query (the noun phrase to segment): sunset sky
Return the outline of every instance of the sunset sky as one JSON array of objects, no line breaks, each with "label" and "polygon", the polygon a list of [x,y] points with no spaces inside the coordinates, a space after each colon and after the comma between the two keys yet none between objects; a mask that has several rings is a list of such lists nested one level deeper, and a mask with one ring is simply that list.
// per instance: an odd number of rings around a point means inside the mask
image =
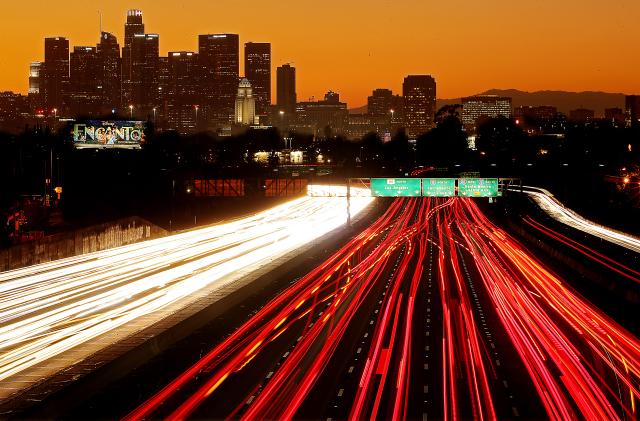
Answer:
[{"label": "sunset sky", "polygon": [[126,11],[131,8],[143,9],[147,32],[159,33],[161,54],[177,50],[197,50],[197,34],[227,32],[240,34],[241,44],[248,41],[272,42],[274,75],[276,65],[293,61],[298,73],[298,98],[321,97],[329,89],[339,92],[352,108],[363,104],[373,88],[384,87],[400,92],[403,77],[408,74],[432,74],[438,82],[438,98],[453,98],[476,93],[492,88],[515,88],[525,90],[556,89],[576,91],[599,90],[611,92],[640,93],[640,0],[537,0],[514,2],[509,0],[455,1],[407,0],[111,0],[32,0],[25,2],[4,0],[0,20],[0,90],[27,91],[28,62],[43,59],[44,36],[67,36],[72,45],[96,45],[99,28],[98,9],[103,13],[103,30],[115,33],[121,45]]}]

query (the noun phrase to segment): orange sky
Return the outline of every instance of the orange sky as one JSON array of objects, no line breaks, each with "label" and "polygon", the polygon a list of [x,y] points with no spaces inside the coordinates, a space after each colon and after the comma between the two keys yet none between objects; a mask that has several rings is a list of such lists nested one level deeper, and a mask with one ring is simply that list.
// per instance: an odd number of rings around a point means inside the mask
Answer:
[{"label": "orange sky", "polygon": [[160,33],[161,54],[174,50],[197,50],[197,35],[203,33],[231,32],[240,34],[242,44],[248,41],[270,41],[273,45],[273,66],[293,61],[298,73],[298,97],[302,100],[313,96],[320,97],[329,89],[339,92],[351,107],[362,105],[373,88],[388,87],[399,93],[404,75],[415,73],[430,73],[437,79],[439,98],[453,98],[476,93],[491,88],[587,90],[640,93],[640,0],[535,0],[515,2],[511,0],[270,0],[31,0],[27,2],[3,0],[0,24],[0,90],[27,91],[28,62],[43,59],[44,36],[68,36],[72,45],[94,45],[98,38],[98,9],[103,12],[103,28],[116,34],[121,44],[126,10],[133,7],[143,9],[147,32]]}]

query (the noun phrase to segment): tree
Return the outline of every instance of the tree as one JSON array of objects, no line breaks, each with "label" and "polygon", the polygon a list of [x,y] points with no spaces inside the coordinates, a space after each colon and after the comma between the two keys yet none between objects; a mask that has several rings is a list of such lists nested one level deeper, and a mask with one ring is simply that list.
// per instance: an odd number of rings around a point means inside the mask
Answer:
[{"label": "tree", "polygon": [[476,140],[476,149],[492,160],[506,162],[514,162],[522,158],[526,154],[527,140],[527,134],[517,125],[512,120],[502,116],[487,119],[479,125]]},{"label": "tree", "polygon": [[449,165],[455,163],[466,162],[469,156],[467,137],[463,129],[461,121],[459,117],[458,106],[445,106],[440,109],[436,115],[436,127],[418,138],[416,144],[417,159],[419,164],[426,164]]}]

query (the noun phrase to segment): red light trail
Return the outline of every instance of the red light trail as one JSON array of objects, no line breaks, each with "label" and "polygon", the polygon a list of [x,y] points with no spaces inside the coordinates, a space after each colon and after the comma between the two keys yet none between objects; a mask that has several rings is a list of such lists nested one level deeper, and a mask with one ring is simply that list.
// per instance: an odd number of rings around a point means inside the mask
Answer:
[{"label": "red light trail", "polygon": [[[413,401],[412,380],[419,376],[411,362],[416,340],[417,308],[425,303],[420,291],[428,275],[425,269],[435,255],[435,278],[442,313],[432,315],[441,325],[442,336],[437,338],[440,366],[434,387],[441,396],[442,418],[449,420],[468,418],[494,420],[502,414],[495,385],[498,375],[479,322],[479,314],[470,277],[488,309],[500,323],[492,327],[505,336],[550,419],[637,419],[636,400],[640,398],[640,342],[555,275],[512,237],[492,223],[471,199],[396,199],[386,213],[313,271],[294,283],[195,364],[126,417],[131,420],[161,415],[173,419],[189,418],[205,401],[226,399],[220,388],[285,342],[291,351],[264,384],[261,379],[246,388],[246,395],[227,416],[248,419],[293,419],[323,376],[338,374],[326,373],[332,360],[343,357],[337,351],[372,299],[380,303],[363,366],[358,377],[348,415],[349,419],[376,418],[406,419]],[[177,393],[182,390],[188,396],[183,400]],[[613,266],[614,260],[599,256]]]}]

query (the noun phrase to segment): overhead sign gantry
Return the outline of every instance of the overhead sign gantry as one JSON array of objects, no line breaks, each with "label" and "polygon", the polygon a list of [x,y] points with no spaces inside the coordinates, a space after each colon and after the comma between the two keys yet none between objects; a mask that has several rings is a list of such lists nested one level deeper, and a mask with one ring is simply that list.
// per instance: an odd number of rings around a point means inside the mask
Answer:
[{"label": "overhead sign gantry", "polygon": [[371,195],[375,197],[480,197],[497,197],[502,195],[500,187],[500,179],[496,178],[464,177],[462,178],[372,178],[370,183]]}]

